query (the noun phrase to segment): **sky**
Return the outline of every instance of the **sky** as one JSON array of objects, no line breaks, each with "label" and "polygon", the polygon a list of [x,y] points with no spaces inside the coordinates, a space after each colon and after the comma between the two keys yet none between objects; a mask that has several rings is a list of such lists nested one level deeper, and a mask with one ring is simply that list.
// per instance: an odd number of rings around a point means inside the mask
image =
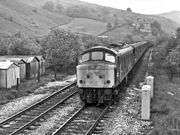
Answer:
[{"label": "sky", "polygon": [[93,3],[105,6],[116,8],[120,9],[125,10],[129,7],[131,8],[133,12],[145,14],[155,14],[166,13],[172,11],[180,11],[180,0],[80,0],[86,2]]}]

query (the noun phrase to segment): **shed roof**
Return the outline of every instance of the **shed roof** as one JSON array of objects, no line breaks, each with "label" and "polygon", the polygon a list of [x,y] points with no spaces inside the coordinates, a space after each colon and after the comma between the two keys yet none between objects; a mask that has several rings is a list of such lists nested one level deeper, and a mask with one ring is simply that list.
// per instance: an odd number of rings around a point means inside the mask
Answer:
[{"label": "shed roof", "polygon": [[31,56],[25,55],[8,55],[6,56],[1,56],[3,59],[3,57],[6,58],[11,58],[13,59],[20,58],[22,59],[27,63],[33,62],[32,61],[34,58],[37,59],[38,62],[40,60],[35,56],[33,56],[29,55]]},{"label": "shed roof", "polygon": [[9,60],[17,64],[19,64],[23,62],[23,63],[27,63],[21,58],[14,58],[16,57],[12,58],[0,57],[0,61],[5,61]]},{"label": "shed roof", "polygon": [[34,58],[38,61],[40,60],[35,56],[18,56],[16,57],[21,58],[27,63],[31,63],[34,59]]},{"label": "shed roof", "polygon": [[41,55],[37,55],[39,56],[35,56],[40,60],[44,60],[45,58],[45,57]]},{"label": "shed roof", "polygon": [[27,59],[27,63],[31,63],[35,57],[32,56]]},{"label": "shed roof", "polygon": [[0,61],[0,70],[4,69],[7,70],[10,66],[14,64],[14,65],[18,66],[17,65],[10,61]]}]

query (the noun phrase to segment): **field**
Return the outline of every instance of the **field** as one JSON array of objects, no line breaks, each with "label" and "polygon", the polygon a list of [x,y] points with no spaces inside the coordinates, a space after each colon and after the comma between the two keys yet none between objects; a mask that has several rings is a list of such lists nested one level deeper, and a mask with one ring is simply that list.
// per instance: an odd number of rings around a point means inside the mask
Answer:
[{"label": "field", "polygon": [[94,20],[81,18],[78,18],[74,19],[69,23],[68,24],[59,26],[59,28],[64,29],[68,31],[72,31],[73,32],[86,34],[97,35],[105,31],[106,31],[106,23],[104,23]]}]

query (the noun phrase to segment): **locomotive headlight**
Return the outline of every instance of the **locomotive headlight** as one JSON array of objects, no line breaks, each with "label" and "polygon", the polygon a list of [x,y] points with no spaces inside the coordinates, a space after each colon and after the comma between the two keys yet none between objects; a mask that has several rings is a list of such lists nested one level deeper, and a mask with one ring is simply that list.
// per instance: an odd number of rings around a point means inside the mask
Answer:
[{"label": "locomotive headlight", "polygon": [[110,84],[112,82],[109,80],[107,80],[107,84]]},{"label": "locomotive headlight", "polygon": [[80,85],[81,84],[86,82],[82,80],[79,80]]}]

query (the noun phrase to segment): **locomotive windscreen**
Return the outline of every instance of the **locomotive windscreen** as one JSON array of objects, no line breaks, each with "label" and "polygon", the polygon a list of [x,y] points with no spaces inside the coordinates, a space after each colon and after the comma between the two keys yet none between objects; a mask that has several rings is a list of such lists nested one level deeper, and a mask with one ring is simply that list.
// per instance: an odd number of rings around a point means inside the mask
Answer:
[{"label": "locomotive windscreen", "polygon": [[115,56],[109,53],[105,53],[105,61],[106,61],[110,62],[115,63]]},{"label": "locomotive windscreen", "polygon": [[92,60],[103,60],[103,52],[97,51],[96,52],[92,52]]},{"label": "locomotive windscreen", "polygon": [[83,55],[79,57],[79,63],[81,63],[89,60],[90,58],[90,54],[88,53],[87,53],[83,54]]},{"label": "locomotive windscreen", "polygon": [[114,63],[116,62],[116,58],[115,55],[112,54],[107,52],[97,51],[93,51],[91,52],[85,53],[80,56],[79,59],[79,63],[82,63],[88,61],[92,61],[90,60],[95,61],[105,61],[109,62]]}]

